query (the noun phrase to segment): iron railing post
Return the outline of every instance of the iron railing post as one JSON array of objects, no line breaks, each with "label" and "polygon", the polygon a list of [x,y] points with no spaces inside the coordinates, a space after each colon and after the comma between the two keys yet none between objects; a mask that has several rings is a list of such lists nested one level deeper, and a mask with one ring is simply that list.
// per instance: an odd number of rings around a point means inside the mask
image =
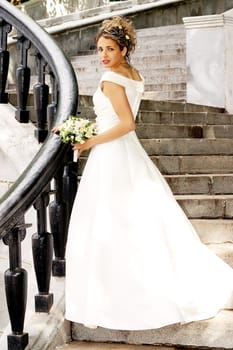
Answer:
[{"label": "iron railing post", "polygon": [[51,233],[47,232],[47,214],[46,209],[49,203],[49,190],[45,190],[38,198],[35,202],[34,206],[37,212],[37,226],[38,232],[33,234],[32,239],[32,245],[34,266],[35,270],[38,288],[39,293],[35,297],[35,312],[48,312],[52,306],[53,302],[53,294],[49,292],[50,283],[52,266],[53,246],[53,238]]},{"label": "iron railing post", "polygon": [[7,37],[12,28],[13,27],[2,18],[0,16],[0,103],[8,103],[8,94],[5,92],[8,73],[9,65],[9,52],[7,49]]},{"label": "iron railing post", "polygon": [[28,333],[23,332],[26,307],[27,295],[27,274],[26,270],[21,267],[22,260],[21,257],[21,242],[25,237],[26,233],[24,224],[17,225],[17,226],[10,230],[8,234],[4,237],[3,241],[9,248],[9,260],[10,264],[9,268],[5,273],[5,286],[7,302],[8,308],[12,331],[12,334],[8,335],[8,350],[24,350],[28,343]]},{"label": "iron railing post", "polygon": [[20,52],[20,59],[18,68],[16,70],[16,85],[17,99],[17,103],[18,107],[15,114],[16,119],[21,123],[25,123],[29,122],[29,111],[26,110],[28,96],[30,84],[30,69],[27,65],[27,59],[28,51],[31,45],[30,41],[26,39],[23,35],[19,33],[17,37],[17,47]]}]

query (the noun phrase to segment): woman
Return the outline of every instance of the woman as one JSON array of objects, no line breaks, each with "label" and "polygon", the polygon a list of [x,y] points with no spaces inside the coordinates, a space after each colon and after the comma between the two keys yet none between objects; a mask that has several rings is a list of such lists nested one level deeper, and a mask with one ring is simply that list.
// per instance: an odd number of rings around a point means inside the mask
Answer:
[{"label": "woman", "polygon": [[135,31],[130,21],[119,17],[104,21],[97,35],[97,46],[100,59],[107,71],[103,74],[98,88],[93,97],[95,112],[97,116],[98,134],[84,143],[73,147],[80,155],[85,150],[91,149],[74,204],[70,223],[66,255],[67,259],[66,286],[66,318],[75,322],[114,329],[137,330],[158,328],[173,323],[183,323],[213,317],[226,303],[233,289],[233,270],[201,243],[196,233],[173,196],[167,184],[140,144],[135,133],[135,120],[144,86],[143,79],[136,69],[129,64],[129,57],[136,44]]}]

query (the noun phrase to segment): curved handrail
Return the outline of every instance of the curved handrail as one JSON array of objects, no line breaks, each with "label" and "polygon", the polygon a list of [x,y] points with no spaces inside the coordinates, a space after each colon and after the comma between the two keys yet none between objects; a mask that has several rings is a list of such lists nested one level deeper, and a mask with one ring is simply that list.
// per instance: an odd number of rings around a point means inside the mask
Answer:
[{"label": "curved handrail", "polygon": [[[68,147],[60,143],[58,136],[52,134],[47,137],[45,142],[35,157],[12,187],[0,200],[0,239],[17,223],[18,219],[33,203],[37,197],[53,177]],[[57,81],[59,95],[56,116],[56,123],[60,123],[72,114],[75,114],[78,102],[78,88],[74,71],[70,63],[67,59],[62,51],[51,37],[37,24],[29,17],[24,14],[6,1],[0,3],[0,16],[6,20],[31,41],[31,42],[45,58],[53,73]]]}]

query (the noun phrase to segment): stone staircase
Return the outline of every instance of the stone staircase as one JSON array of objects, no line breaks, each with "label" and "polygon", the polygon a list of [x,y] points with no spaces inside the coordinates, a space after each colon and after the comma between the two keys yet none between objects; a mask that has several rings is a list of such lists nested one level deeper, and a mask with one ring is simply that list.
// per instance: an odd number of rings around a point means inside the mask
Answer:
[{"label": "stone staircase", "polygon": [[[189,104],[184,102],[143,100],[137,118],[137,127],[136,131],[142,144],[153,161],[164,175],[179,203],[191,221],[203,242],[218,255],[233,267],[233,176],[232,172],[233,164],[233,115],[224,113],[223,109]],[[221,311],[214,319],[182,325],[174,325],[155,330],[135,332],[121,331],[112,331],[99,327],[95,330],[86,328],[79,324],[72,324],[72,335],[74,340],[101,342],[114,342],[134,344],[150,344],[176,346],[189,348],[233,349],[232,327],[233,317],[232,309],[233,305],[231,300],[225,310]],[[89,97],[81,96],[80,113],[83,116],[92,116],[91,102]],[[80,162],[80,174],[86,160],[83,156]]]},{"label": "stone staircase", "polygon": [[[172,26],[157,27],[141,29],[137,31],[137,46],[132,56],[132,63],[141,73],[145,80],[145,98],[151,98],[155,100],[184,100],[186,95],[186,80],[185,47],[185,31],[183,25],[176,25]],[[80,95],[93,95],[101,75],[104,70],[99,62],[98,55],[93,51],[81,51],[78,56],[69,57],[75,70],[79,84]]]}]

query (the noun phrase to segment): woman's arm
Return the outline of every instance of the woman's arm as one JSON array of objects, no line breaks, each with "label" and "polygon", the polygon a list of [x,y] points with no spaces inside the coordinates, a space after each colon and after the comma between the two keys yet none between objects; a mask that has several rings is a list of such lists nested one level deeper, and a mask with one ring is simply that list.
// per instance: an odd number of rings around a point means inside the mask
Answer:
[{"label": "woman's arm", "polygon": [[126,95],[124,87],[120,85],[110,82],[106,81],[102,83],[102,90],[105,95],[109,98],[112,105],[115,111],[119,118],[119,123],[113,127],[108,130],[89,139],[83,144],[75,144],[73,147],[74,150],[78,149],[78,157],[85,150],[87,150],[96,145],[110,141],[122,136],[131,131],[135,130],[135,123],[133,114]]}]

